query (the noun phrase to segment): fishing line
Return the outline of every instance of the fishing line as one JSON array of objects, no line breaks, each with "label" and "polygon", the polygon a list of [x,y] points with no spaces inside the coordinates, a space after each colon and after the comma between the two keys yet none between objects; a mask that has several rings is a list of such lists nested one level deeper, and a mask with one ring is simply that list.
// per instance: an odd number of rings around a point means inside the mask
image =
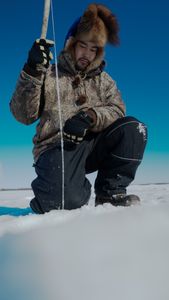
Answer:
[{"label": "fishing line", "polygon": [[58,71],[57,62],[57,58],[56,41],[55,26],[53,9],[53,5],[52,0],[51,1],[51,8],[52,26],[53,35],[54,45],[54,57],[55,65],[56,83],[56,90],[58,102],[59,120],[60,133],[61,147],[61,154],[62,172],[62,209],[64,209],[64,183],[65,179],[64,164],[64,148],[63,131],[63,124],[62,119],[61,102],[60,94],[59,81]]}]

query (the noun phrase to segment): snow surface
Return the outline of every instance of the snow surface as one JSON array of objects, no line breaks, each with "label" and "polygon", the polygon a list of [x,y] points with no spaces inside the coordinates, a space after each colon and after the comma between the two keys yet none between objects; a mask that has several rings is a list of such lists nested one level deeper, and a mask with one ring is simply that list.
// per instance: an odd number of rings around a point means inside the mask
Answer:
[{"label": "snow surface", "polygon": [[[128,189],[128,193],[137,193],[142,199],[141,205],[133,206],[128,208],[114,207],[108,204],[94,208],[94,194],[89,205],[73,211],[53,211],[44,215],[22,215],[32,196],[32,191],[0,191],[0,300],[7,300],[109,300],[169,300],[169,184],[152,185],[131,185]],[[9,215],[6,215],[8,209]]]}]

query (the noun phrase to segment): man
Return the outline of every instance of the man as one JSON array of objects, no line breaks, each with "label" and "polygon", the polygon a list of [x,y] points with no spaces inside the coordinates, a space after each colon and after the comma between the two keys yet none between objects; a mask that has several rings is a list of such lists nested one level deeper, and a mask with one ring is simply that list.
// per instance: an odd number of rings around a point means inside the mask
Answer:
[{"label": "man", "polygon": [[[116,18],[109,9],[102,5],[91,4],[84,13],[82,17],[74,23],[67,35],[64,49],[60,54],[58,61],[59,85],[64,141],[64,209],[71,209],[78,208],[88,203],[91,192],[91,185],[85,175],[93,172],[98,171],[95,183],[96,205],[109,202],[113,205],[129,205],[140,200],[137,195],[126,195],[126,188],[134,179],[137,168],[141,162],[147,138],[147,133],[145,125],[133,117],[125,116],[125,107],[115,82],[107,73],[103,71],[104,67],[103,57],[105,44],[108,42],[114,45],[118,44],[118,24]],[[35,213],[44,213],[54,209],[62,208],[62,157],[59,120],[59,107],[57,98],[55,65],[50,65],[51,54],[50,49],[52,43],[47,40],[36,40],[29,53],[28,60],[22,71],[10,104],[12,112],[17,120],[28,125],[40,119],[34,139],[34,155],[37,177],[32,183],[32,188],[35,196],[31,201],[30,205]]]}]

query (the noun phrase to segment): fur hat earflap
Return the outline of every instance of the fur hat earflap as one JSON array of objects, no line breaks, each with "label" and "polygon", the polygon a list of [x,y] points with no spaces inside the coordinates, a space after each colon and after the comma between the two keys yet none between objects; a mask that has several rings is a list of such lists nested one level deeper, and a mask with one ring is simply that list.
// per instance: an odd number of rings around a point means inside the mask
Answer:
[{"label": "fur hat earflap", "polygon": [[107,42],[112,43],[110,44],[117,45],[119,42],[118,33],[119,29],[117,20],[114,14],[106,7],[100,4],[90,4],[87,9],[84,13],[83,15],[76,24],[76,31],[74,27],[73,37],[69,36],[69,38],[66,42],[65,47],[66,49],[70,48],[75,41],[80,40],[84,41],[93,42],[99,47],[103,48]]}]

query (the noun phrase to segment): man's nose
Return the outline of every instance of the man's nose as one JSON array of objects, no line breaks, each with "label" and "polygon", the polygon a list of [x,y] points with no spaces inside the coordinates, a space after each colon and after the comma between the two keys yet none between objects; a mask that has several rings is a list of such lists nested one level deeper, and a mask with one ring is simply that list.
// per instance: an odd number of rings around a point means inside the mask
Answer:
[{"label": "man's nose", "polygon": [[84,54],[84,56],[88,59],[90,56],[90,50],[86,48]]}]

